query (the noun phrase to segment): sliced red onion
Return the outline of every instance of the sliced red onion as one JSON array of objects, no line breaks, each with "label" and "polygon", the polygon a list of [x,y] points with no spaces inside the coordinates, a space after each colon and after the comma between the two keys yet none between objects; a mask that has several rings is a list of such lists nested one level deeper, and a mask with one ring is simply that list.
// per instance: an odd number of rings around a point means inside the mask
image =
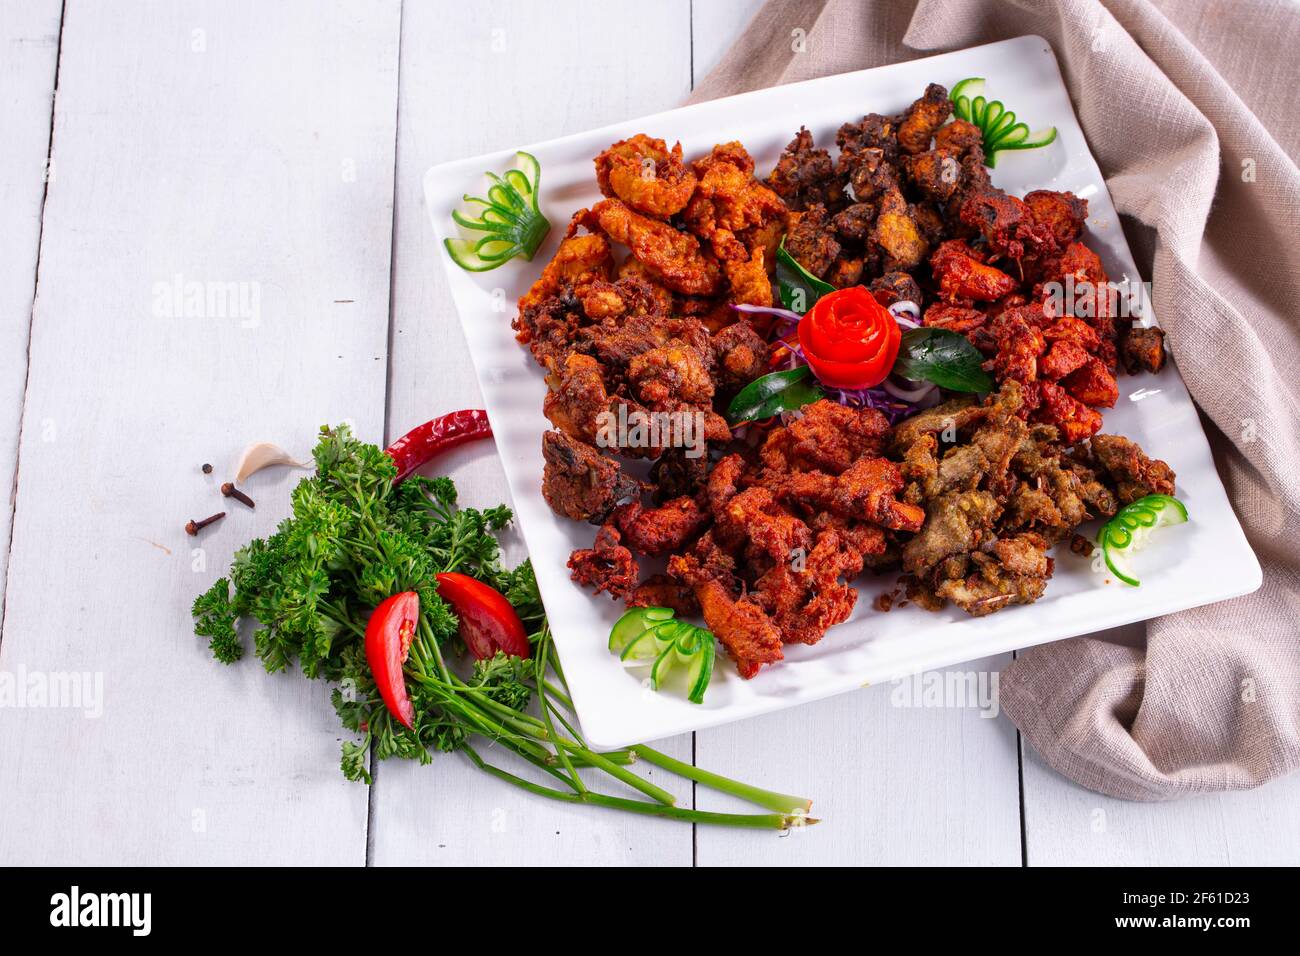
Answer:
[{"label": "sliced red onion", "polygon": [[[887,309],[901,327],[912,329],[919,327],[919,321],[920,313],[917,304],[908,300],[901,300],[890,305]],[[911,317],[905,319],[905,315]]]},{"label": "sliced red onion", "polygon": [[796,323],[801,319],[800,315],[792,310],[748,304],[733,304],[729,307],[737,311],[748,313],[770,314],[775,315]]},{"label": "sliced red onion", "polygon": [[881,383],[881,387],[891,395],[903,401],[910,403],[916,403],[928,396],[936,387],[933,383],[924,383],[917,388],[905,389],[895,384],[887,378]]}]

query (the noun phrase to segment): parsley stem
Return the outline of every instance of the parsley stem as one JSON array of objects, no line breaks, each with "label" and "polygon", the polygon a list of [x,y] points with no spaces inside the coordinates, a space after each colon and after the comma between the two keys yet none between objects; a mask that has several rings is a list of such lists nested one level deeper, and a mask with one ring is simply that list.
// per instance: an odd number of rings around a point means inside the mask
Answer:
[{"label": "parsley stem", "polygon": [[771,810],[784,813],[806,813],[811,807],[812,801],[805,798],[774,792],[740,782],[675,759],[657,750],[641,744],[627,748],[639,758],[669,771],[718,791],[732,795]]},{"label": "parsley stem", "polygon": [[[580,793],[588,792],[586,786],[571,764],[567,751],[562,747],[556,747],[556,753],[562,764],[572,779],[575,790]],[[550,634],[548,622],[544,622],[536,654],[538,665],[544,668],[548,659]],[[549,736],[556,737],[548,704],[543,695],[541,710],[542,716]],[[610,762],[606,761],[607,765],[613,766]]]},{"label": "parsley stem", "polygon": [[740,814],[695,810],[622,798],[591,791],[582,794],[565,792],[531,782],[485,762],[468,744],[461,748],[480,770],[536,795],[568,803],[581,803],[688,822],[756,829],[786,830],[791,828],[815,824],[818,820],[794,813]]}]

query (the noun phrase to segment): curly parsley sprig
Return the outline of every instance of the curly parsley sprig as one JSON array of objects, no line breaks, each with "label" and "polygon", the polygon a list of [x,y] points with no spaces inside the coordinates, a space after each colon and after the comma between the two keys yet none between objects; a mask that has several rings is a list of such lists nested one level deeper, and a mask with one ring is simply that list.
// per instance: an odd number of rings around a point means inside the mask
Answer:
[{"label": "curly parsley sprig", "polygon": [[[434,752],[460,751],[485,772],[535,794],[553,799],[701,823],[776,829],[808,824],[809,801],[752,787],[680,762],[643,745],[604,754],[589,747],[571,719],[572,706],[551,641],[536,581],[528,560],[513,570],[502,568],[496,535],[512,518],[505,505],[483,510],[457,507],[455,486],[449,479],[412,476],[398,482],[394,461],[375,446],[358,441],[342,426],[323,429],[315,451],[316,473],[300,482],[291,495],[292,513],[269,538],[252,541],[236,553],[229,573],[193,602],[196,635],[208,638],[214,658],[232,664],[244,654],[237,623],[244,618],[254,619],[253,653],[271,673],[296,663],[308,677],[333,682],[331,700],[344,727],[360,738],[342,744],[341,769],[349,780],[371,782],[371,761],[395,757],[429,763]],[[466,680],[448,665],[460,651],[457,614],[438,594],[436,575],[450,571],[471,575],[506,595],[529,631],[530,658],[501,656],[477,662]],[[403,673],[414,712],[410,729],[397,722],[383,702],[366,659],[364,637],[370,612],[390,595],[411,590],[419,594],[419,618]],[[755,814],[709,813],[675,806],[672,795],[626,768],[638,759],[756,804],[771,812]],[[486,762],[470,741],[484,737],[496,752],[507,751],[556,779],[557,786],[541,785]],[[577,771],[594,769],[649,798],[641,800],[595,792]]]}]

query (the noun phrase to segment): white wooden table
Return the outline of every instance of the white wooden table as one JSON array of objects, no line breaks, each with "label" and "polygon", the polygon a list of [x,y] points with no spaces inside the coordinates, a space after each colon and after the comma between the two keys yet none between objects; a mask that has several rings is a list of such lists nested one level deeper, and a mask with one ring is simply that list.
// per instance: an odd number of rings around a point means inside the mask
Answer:
[{"label": "white wooden table", "polygon": [[[658,111],[681,101],[743,28],[761,0],[537,4],[525,0],[332,3],[193,0],[181,3],[3,0],[0,10],[0,486],[15,490],[0,499],[0,672],[102,674],[103,714],[29,706],[0,708],[0,863],[575,863],[1231,864],[1300,862],[1300,778],[1255,791],[1157,806],[1110,801],[1062,780],[1021,747],[1014,726],[971,710],[892,707],[887,687],[669,742],[672,752],[713,769],[815,797],[822,826],[780,837],[691,827],[542,802],[481,776],[459,757],[439,757],[431,767],[384,763],[371,790],[339,776],[337,723],[323,688],[291,674],[268,678],[255,663],[221,669],[191,633],[188,602],[226,567],[233,549],[283,518],[294,473],[267,471],[248,482],[259,509],[237,510],[197,542],[180,530],[185,519],[220,510],[217,488],[245,443],[266,438],[305,452],[319,424],[350,419],[362,436],[380,442],[442,411],[479,404],[477,389],[420,201],[421,177],[430,164]],[[489,447],[458,452],[447,467],[471,505],[503,500],[505,481]],[[233,290],[227,303],[169,307],[167,287],[192,282]],[[999,669],[1005,657],[963,669]],[[699,807],[723,805],[701,789]]]}]

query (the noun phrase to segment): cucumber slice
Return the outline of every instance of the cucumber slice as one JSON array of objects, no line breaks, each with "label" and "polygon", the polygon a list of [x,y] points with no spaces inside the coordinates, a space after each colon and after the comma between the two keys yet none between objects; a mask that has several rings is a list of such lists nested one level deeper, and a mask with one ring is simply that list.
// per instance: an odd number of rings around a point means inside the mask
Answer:
[{"label": "cucumber slice", "polygon": [[653,690],[658,691],[662,683],[678,661],[679,655],[674,642],[664,649],[655,660],[650,673],[650,685]]},{"label": "cucumber slice", "polygon": [[540,166],[534,156],[521,151],[516,154],[516,167],[499,176],[491,172],[484,174],[489,184],[485,197],[463,195],[465,204],[481,207],[481,213],[474,218],[455,209],[452,219],[461,229],[489,233],[487,237],[477,240],[465,237],[444,240],[444,244],[455,263],[470,271],[487,271],[518,255],[530,262],[551,227],[538,208],[538,191],[540,180]]},{"label": "cucumber slice", "polygon": [[1026,136],[1014,142],[1001,141],[996,146],[996,150],[1011,149],[1015,150],[1038,148],[1048,145],[1057,139],[1057,131],[1055,127],[1051,127],[1030,133],[1026,129]]},{"label": "cucumber slice", "polygon": [[472,240],[458,239],[444,239],[444,246],[455,263],[468,271],[479,272],[488,271],[499,266],[502,261],[500,257],[492,258],[481,254],[477,247],[482,240],[476,239]]},{"label": "cucumber slice", "polygon": [[986,136],[994,134],[998,127],[1002,118],[1006,112],[1004,106],[1001,101],[996,100],[992,100],[987,105],[984,112],[984,120],[983,124]]},{"label": "cucumber slice", "polygon": [[970,77],[962,80],[955,84],[950,93],[950,98],[955,104],[959,99],[964,97],[968,99],[983,92],[985,80],[979,77]]},{"label": "cucumber slice", "polygon": [[983,129],[985,126],[985,115],[987,103],[986,99],[981,95],[974,98],[971,102],[971,122]]},{"label": "cucumber slice", "polygon": [[619,652],[636,637],[657,624],[672,619],[674,615],[673,609],[661,607],[645,607],[630,609],[618,619],[610,633],[608,648],[611,652]]},{"label": "cucumber slice", "polygon": [[689,627],[681,622],[670,620],[653,626],[632,639],[623,649],[619,658],[624,661],[643,661],[660,655],[665,647],[671,647],[675,640],[678,629],[684,626]]},{"label": "cucumber slice", "polygon": [[1188,519],[1187,509],[1178,499],[1168,495],[1149,495],[1130,504],[1122,509],[1102,528],[1099,539],[1106,565],[1121,581],[1132,586],[1140,586],[1140,582],[1130,570],[1129,563],[1133,553],[1143,548],[1152,531],[1162,527],[1185,523]]},{"label": "cucumber slice", "polygon": [[703,637],[695,654],[690,658],[687,675],[688,683],[688,700],[693,703],[701,704],[712,675],[715,657],[714,637],[710,632],[697,629]]}]

